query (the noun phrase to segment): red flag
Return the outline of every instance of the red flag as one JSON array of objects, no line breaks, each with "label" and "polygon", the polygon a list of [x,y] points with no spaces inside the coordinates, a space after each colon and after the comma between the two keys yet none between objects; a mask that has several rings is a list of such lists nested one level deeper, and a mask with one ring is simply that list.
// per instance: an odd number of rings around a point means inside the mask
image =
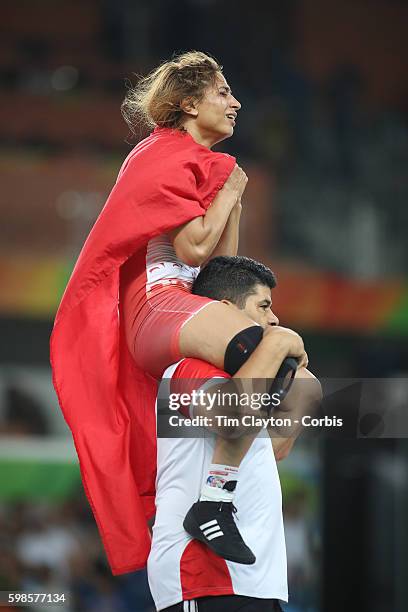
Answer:
[{"label": "red flag", "polygon": [[166,128],[156,128],[153,133],[134,148],[123,164],[116,183],[81,252],[58,309],[51,338],[51,361],[54,385],[64,417],[71,430],[79,460],[83,484],[103,541],[112,573],[119,574],[140,569],[145,565],[150,548],[150,537],[146,521],[154,514],[156,460],[155,410],[156,382],[135,365],[128,351],[119,318],[119,268],[129,257],[145,247],[149,240],[204,214],[235,166],[235,158],[223,153],[216,153],[196,143],[189,134]]}]

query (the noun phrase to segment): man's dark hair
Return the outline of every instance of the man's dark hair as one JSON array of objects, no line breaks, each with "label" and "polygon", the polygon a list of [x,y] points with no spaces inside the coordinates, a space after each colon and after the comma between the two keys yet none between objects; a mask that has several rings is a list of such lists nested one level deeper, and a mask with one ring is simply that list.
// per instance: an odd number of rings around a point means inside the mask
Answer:
[{"label": "man's dark hair", "polygon": [[272,271],[267,267],[261,263],[249,258],[241,256],[219,256],[210,260],[207,264],[200,272],[193,284],[192,293],[218,300],[226,299],[230,301],[240,308],[243,309],[249,296],[255,293],[255,285],[259,284],[267,286],[272,289],[276,286],[276,280]]}]

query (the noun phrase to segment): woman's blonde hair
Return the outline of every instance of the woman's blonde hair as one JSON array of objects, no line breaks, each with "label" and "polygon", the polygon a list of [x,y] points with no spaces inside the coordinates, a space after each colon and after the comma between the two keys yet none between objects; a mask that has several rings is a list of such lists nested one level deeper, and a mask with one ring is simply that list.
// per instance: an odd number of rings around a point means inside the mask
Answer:
[{"label": "woman's blonde hair", "polygon": [[181,129],[184,117],[181,105],[182,100],[189,98],[199,102],[204,97],[206,89],[211,85],[215,84],[217,75],[222,72],[222,66],[212,57],[202,52],[196,51],[191,51],[174,57],[170,60],[163,63],[146,76],[141,78],[135,87],[130,87],[121,106],[122,114],[131,131],[135,132],[136,126],[144,125],[150,128],[157,126]]}]

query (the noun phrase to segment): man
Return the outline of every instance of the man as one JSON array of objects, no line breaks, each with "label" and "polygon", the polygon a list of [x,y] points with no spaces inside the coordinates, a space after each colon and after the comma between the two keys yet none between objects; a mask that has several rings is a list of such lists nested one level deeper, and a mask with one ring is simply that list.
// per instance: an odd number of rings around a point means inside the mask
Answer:
[{"label": "man", "polygon": [[[239,438],[249,448],[242,463],[234,501],[239,511],[239,531],[256,556],[256,562],[250,566],[232,562],[218,556],[204,543],[190,537],[183,527],[183,520],[189,507],[197,500],[214,451],[215,435],[204,429],[205,436],[198,438],[161,438],[158,430],[156,513],[151,550],[148,562],[149,583],[157,609],[172,612],[195,609],[199,612],[234,612],[264,612],[281,609],[278,600],[287,601],[287,572],[280,486],[273,446],[279,459],[289,452],[294,439],[278,440],[259,436],[254,439],[253,433]],[[193,287],[194,293],[221,300],[232,308],[243,310],[256,323],[262,326],[270,342],[260,344],[233,378],[244,380],[270,377],[286,354],[290,345],[302,340],[294,332],[278,326],[278,320],[272,311],[271,291],[276,283],[273,273],[259,262],[242,257],[220,257],[212,259],[198,276]],[[231,379],[228,374],[201,360],[184,359],[166,370],[162,383],[173,390],[180,381],[206,379],[205,390],[221,388]],[[289,414],[291,410],[305,410],[320,396],[320,385],[306,369],[304,359],[296,377],[310,379],[312,387],[291,390],[280,410]],[[221,541],[229,536],[228,525],[211,522],[200,526],[207,539],[217,538]],[[208,406],[189,406],[190,417],[204,416]],[[228,445],[229,433],[226,427],[225,440]],[[223,432],[217,429],[216,434],[223,436]]]}]

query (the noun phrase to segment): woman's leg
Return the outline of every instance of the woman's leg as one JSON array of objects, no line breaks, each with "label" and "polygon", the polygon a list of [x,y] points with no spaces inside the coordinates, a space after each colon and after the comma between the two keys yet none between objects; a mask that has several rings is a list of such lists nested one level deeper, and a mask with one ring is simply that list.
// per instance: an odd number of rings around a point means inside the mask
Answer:
[{"label": "woman's leg", "polygon": [[240,332],[256,325],[246,314],[221,302],[214,301],[203,308],[189,319],[181,328],[179,336],[179,351],[185,357],[192,357],[204,360],[224,370],[225,354],[230,341]]},{"label": "woman's leg", "polygon": [[[230,342],[241,332],[250,328],[254,328],[255,323],[244,313],[221,302],[215,302],[207,305],[185,323],[181,329],[179,339],[179,350],[183,356],[203,359],[224,370],[229,371],[225,364],[225,355],[229,344],[235,345],[236,341]],[[235,438],[217,436],[214,451],[206,480],[201,492],[200,501],[205,502],[221,500],[225,501],[232,500],[238,476],[238,468],[249,449],[258,432],[251,433]],[[249,349],[242,362],[252,353]],[[256,340],[262,342],[262,337],[260,332]],[[240,415],[230,413],[231,418]]]},{"label": "woman's leg", "polygon": [[[184,357],[194,357],[211,363],[217,367],[232,373],[235,368],[226,366],[239,364],[243,352],[242,364],[257,344],[262,341],[262,328],[256,324],[242,312],[221,302],[209,301],[201,297],[177,290],[149,297],[148,304],[150,311],[140,324],[133,344],[135,357],[146,363],[148,355],[151,371],[162,369],[170,355],[173,361],[168,361],[166,367]],[[183,524],[189,534],[203,541],[218,554],[228,559],[242,563],[253,563],[256,559],[243,541],[234,522],[232,502],[237,479],[237,469],[246,453],[248,445],[232,439],[217,452],[219,441],[218,436],[214,456],[200,497],[200,501],[193,505],[187,515]],[[219,526],[220,531],[213,534],[213,528],[203,536],[203,526],[209,524]],[[241,342],[236,339],[241,332],[245,332]]]},{"label": "woman's leg", "polygon": [[[138,366],[155,378],[160,379],[167,367],[185,357],[193,357],[205,360],[224,370],[225,354],[231,340],[241,331],[250,328],[249,337],[244,339],[246,344],[254,349],[262,337],[262,329],[241,311],[220,302],[192,294],[186,290],[170,289],[150,296],[135,315],[132,301],[121,300],[120,305],[120,314],[126,339],[130,353]],[[227,354],[230,365],[234,354],[232,342]],[[233,373],[230,367],[229,373]]]},{"label": "woman's leg", "polygon": [[[209,304],[187,321],[181,329],[179,339],[179,347],[181,354],[185,357],[200,358],[224,370],[224,358],[229,342],[240,332],[256,324],[245,314],[221,302],[214,302]],[[253,437],[243,435],[243,439],[229,439],[217,437],[212,463],[229,465],[233,467],[238,467],[252,443]]]}]

